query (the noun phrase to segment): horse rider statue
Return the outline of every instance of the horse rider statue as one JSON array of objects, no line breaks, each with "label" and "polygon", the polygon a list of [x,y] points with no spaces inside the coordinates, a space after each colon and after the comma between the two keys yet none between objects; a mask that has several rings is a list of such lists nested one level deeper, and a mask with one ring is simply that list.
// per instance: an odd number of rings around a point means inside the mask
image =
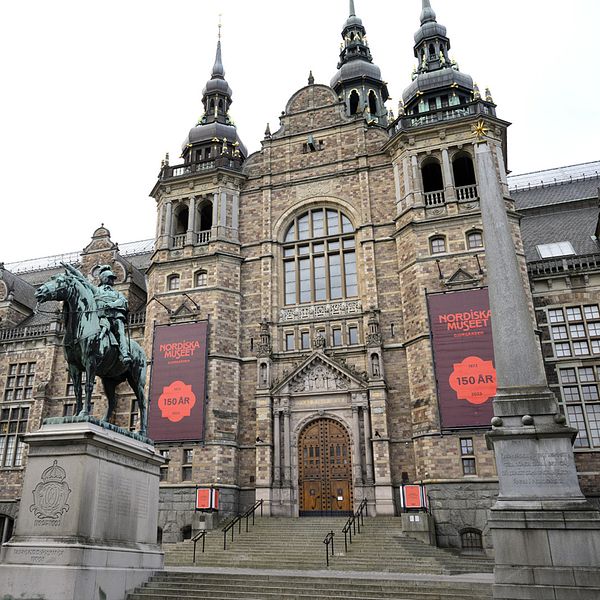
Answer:
[{"label": "horse rider statue", "polygon": [[[109,265],[103,265],[99,267],[98,277],[101,284],[95,290],[95,298],[99,314],[101,328],[98,337],[99,343],[107,333],[112,332],[117,342],[122,361],[126,365],[130,364],[131,360],[125,328],[128,310],[128,300],[122,293],[114,289],[114,285],[116,278]],[[65,268],[74,276],[88,285],[90,284],[87,278],[77,269],[68,264],[64,264]]]}]

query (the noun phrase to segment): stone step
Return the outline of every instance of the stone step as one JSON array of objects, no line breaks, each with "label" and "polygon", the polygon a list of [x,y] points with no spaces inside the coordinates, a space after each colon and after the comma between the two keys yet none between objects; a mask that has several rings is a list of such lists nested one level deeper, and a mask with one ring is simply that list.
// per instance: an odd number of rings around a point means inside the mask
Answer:
[{"label": "stone step", "polygon": [[420,581],[407,579],[397,580],[374,579],[327,577],[310,577],[238,574],[210,574],[169,571],[159,573],[144,586],[128,596],[128,600],[169,600],[179,598],[190,600],[211,598],[211,600],[415,600],[484,600],[491,598],[491,585],[486,583],[474,583],[458,581]]}]

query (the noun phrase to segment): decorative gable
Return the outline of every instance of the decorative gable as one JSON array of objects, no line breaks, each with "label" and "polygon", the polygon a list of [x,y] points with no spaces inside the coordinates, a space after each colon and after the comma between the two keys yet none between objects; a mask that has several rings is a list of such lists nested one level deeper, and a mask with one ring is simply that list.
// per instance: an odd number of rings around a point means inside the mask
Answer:
[{"label": "decorative gable", "polygon": [[342,392],[351,390],[362,389],[366,387],[365,383],[357,373],[353,372],[345,366],[341,365],[320,351],[316,351],[306,360],[280,382],[274,385],[273,392],[278,394],[293,393],[303,393],[307,394],[316,393]]}]

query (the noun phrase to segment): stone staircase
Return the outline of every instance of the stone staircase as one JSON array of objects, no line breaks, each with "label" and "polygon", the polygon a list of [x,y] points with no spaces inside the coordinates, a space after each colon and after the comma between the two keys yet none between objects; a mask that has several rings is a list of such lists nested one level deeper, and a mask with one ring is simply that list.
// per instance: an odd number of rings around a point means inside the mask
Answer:
[{"label": "stone staircase", "polygon": [[[220,529],[207,534],[205,552],[202,554],[202,541],[198,543],[195,565],[201,567],[217,567],[289,570],[317,570],[326,568],[325,546],[322,541],[330,530],[335,532],[335,555],[330,558],[330,569],[344,571],[362,571],[404,573],[457,574],[474,573],[492,573],[494,562],[482,556],[460,556],[449,551],[433,547],[403,535],[400,518],[387,517],[365,518],[361,533],[353,537],[353,543],[348,545],[348,553],[344,548],[344,537],[341,531],[347,519],[341,518],[271,518],[256,518],[255,526],[250,523],[248,534],[243,523],[241,535],[235,526],[234,541],[228,538],[227,550],[223,550],[223,535]],[[164,545],[165,565],[175,567],[192,566],[193,545],[189,540],[178,544]]]},{"label": "stone staircase", "polygon": [[347,574],[342,576],[326,573],[322,576],[300,574],[248,573],[236,573],[228,572],[208,573],[178,572],[165,571],[156,575],[144,586],[128,596],[128,600],[223,600],[431,600],[488,600],[492,598],[491,583],[478,581],[452,581],[450,577],[437,581],[429,579],[387,579],[381,576],[361,578]]}]

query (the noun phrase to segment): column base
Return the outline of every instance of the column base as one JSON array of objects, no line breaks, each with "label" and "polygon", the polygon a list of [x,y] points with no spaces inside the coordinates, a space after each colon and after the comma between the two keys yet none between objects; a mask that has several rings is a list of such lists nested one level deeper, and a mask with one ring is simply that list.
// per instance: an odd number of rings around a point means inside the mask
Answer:
[{"label": "column base", "polygon": [[494,600],[597,600],[600,596],[600,513],[589,508],[577,510],[515,510],[501,509],[496,506],[491,509],[489,525],[492,533],[495,550],[495,575]]}]

